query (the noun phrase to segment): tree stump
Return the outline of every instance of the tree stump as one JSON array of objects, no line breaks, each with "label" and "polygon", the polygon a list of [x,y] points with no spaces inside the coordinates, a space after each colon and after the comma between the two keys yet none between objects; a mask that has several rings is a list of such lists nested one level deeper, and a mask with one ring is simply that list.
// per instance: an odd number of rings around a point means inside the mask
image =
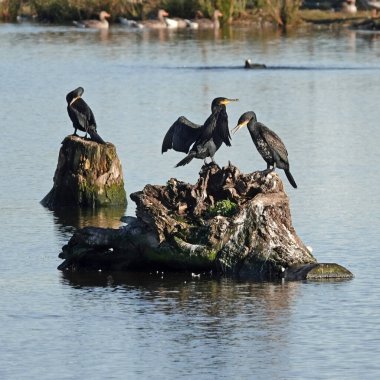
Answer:
[{"label": "tree stump", "polygon": [[44,206],[53,209],[63,206],[77,206],[89,208],[93,208],[103,206],[117,206],[126,205],[127,203],[121,164],[117,155],[115,146],[110,143],[102,144],[76,136],[71,135],[64,139],[59,153],[58,162],[53,181],[54,181],[53,187],[40,203]]},{"label": "tree stump", "polygon": [[213,164],[202,167],[197,183],[193,185],[172,178],[164,186],[146,185],[143,190],[131,194],[131,199],[137,204],[136,217],[124,217],[125,226],[115,229],[88,227],[78,230],[63,248],[59,257],[65,261],[57,268],[63,270],[161,270],[203,272],[265,280],[272,280],[282,278],[293,280],[312,278],[311,271],[322,277],[353,277],[350,272],[328,264],[319,265],[308,249],[297,235],[292,225],[288,198],[284,191],[283,183],[276,173],[265,175],[261,172],[244,174],[231,164],[221,169]]}]

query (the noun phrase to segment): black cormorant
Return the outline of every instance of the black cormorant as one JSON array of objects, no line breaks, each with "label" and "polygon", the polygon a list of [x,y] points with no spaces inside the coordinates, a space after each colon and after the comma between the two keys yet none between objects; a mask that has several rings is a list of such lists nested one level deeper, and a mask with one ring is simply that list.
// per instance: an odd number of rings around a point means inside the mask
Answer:
[{"label": "black cormorant", "polygon": [[246,59],[245,62],[244,68],[249,69],[265,69],[267,68],[265,64],[254,63],[250,60],[252,59]]},{"label": "black cormorant", "polygon": [[290,172],[289,169],[288,153],[284,144],[277,134],[275,133],[263,124],[257,121],[256,114],[251,111],[242,114],[236,127],[231,131],[234,133],[238,131],[241,127],[247,126],[252,139],[258,151],[267,164],[267,169],[263,172],[267,174],[272,171],[277,167],[284,170],[287,177],[291,185],[295,188],[297,188],[296,182]]},{"label": "black cormorant", "polygon": [[[239,99],[229,99],[222,97],[218,97],[213,100],[211,107],[212,112],[203,125],[199,125],[192,122],[182,116],[170,127],[164,138],[162,146],[162,153],[166,152],[169,148],[189,154],[175,166],[175,167],[186,165],[194,158],[205,159],[209,156],[215,164],[213,157],[224,141],[227,146],[231,146],[231,139],[228,127],[228,118],[226,110],[226,104]],[[193,144],[192,149],[189,148]]]},{"label": "black cormorant", "polygon": [[87,133],[89,134],[92,140],[102,144],[105,144],[104,140],[101,138],[97,132],[96,121],[93,112],[87,104],[81,97],[84,91],[83,87],[79,87],[74,90],[70,92],[66,95],[67,107],[67,111],[71,120],[73,124],[74,129],[74,133],[73,135],[77,136],[76,132],[78,129],[86,133],[85,137],[87,137]]}]

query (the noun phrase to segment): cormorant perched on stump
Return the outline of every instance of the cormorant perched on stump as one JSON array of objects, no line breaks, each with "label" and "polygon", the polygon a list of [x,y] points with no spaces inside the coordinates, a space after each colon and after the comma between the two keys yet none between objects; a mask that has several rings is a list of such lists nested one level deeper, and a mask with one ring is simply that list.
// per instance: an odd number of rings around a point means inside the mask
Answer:
[{"label": "cormorant perched on stump", "polygon": [[73,124],[74,130],[73,135],[77,136],[77,129],[78,129],[86,133],[85,138],[87,137],[87,133],[89,134],[92,140],[105,145],[105,141],[101,138],[97,132],[96,121],[93,113],[91,109],[87,104],[81,97],[85,90],[81,87],[79,87],[74,90],[70,92],[66,95],[67,107],[67,111],[70,118]]},{"label": "cormorant perched on stump", "polygon": [[[206,164],[206,158],[210,157],[213,163],[215,163],[213,157],[224,141],[227,146],[231,146],[230,142],[231,138],[228,127],[228,118],[226,110],[226,104],[239,99],[230,99],[222,97],[213,99],[211,107],[212,112],[203,125],[199,125],[192,122],[182,116],[170,127],[164,138],[162,146],[162,153],[166,152],[169,148],[189,154],[175,166],[175,167],[186,165],[194,158],[204,159]],[[193,145],[189,153],[190,146]]]},{"label": "cormorant perched on stump", "polygon": [[288,153],[284,144],[278,135],[263,124],[257,121],[256,115],[252,110],[241,115],[237,125],[231,132],[235,133],[242,127],[247,126],[252,139],[258,151],[267,164],[267,169],[263,172],[267,174],[274,170],[277,167],[284,170],[287,177],[291,185],[297,189],[297,185],[293,177],[290,172],[289,168]]}]

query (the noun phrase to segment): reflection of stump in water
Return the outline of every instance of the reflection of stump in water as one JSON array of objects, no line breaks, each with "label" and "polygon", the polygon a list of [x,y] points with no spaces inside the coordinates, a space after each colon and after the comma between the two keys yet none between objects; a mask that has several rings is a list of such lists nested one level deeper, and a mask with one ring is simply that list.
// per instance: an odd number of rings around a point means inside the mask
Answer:
[{"label": "reflection of stump in water", "polygon": [[76,229],[84,228],[88,226],[106,228],[119,228],[122,223],[119,219],[125,214],[126,208],[125,206],[115,206],[113,207],[104,207],[93,209],[89,209],[78,207],[63,207],[53,210],[53,214],[55,217],[55,222],[59,229],[62,227],[66,230],[67,225]]},{"label": "reflection of stump in water", "polygon": [[88,272],[64,271],[61,276],[67,284],[75,288],[88,287],[108,287],[116,289],[133,289],[134,297],[138,299],[154,301],[158,296],[168,301],[164,303],[152,303],[152,307],[156,309],[169,307],[173,307],[178,312],[187,314],[193,310],[195,299],[197,303],[197,315],[227,316],[232,317],[243,315],[250,309],[257,316],[264,316],[258,319],[265,323],[274,323],[278,317],[283,321],[285,314],[291,311],[291,306],[294,298],[297,294],[300,284],[296,282],[279,283],[235,282],[228,279],[211,277],[209,273],[203,274],[199,277],[193,277],[191,273],[153,272],[149,273],[133,272]]},{"label": "reflection of stump in water", "polygon": [[54,182],[53,187],[41,202],[46,207],[53,209],[63,206],[77,206],[91,208],[102,206],[125,206],[127,202],[124,188],[124,184],[121,164],[117,156],[116,149],[112,143],[101,144],[75,136],[69,136],[64,139],[59,154],[58,162],[54,177]]}]

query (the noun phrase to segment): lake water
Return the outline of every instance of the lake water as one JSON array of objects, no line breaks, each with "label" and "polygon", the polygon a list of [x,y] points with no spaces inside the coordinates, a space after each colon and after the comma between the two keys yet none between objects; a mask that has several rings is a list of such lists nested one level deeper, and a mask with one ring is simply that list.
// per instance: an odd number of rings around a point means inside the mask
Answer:
[{"label": "lake water", "polygon": [[[106,34],[67,27],[1,24],[0,29],[1,167],[0,218],[0,379],[132,379],[137,378],[186,379],[378,379],[380,375],[379,284],[380,181],[377,167],[379,158],[380,34],[325,30],[308,33],[301,31],[285,36],[242,29],[216,33],[168,32],[133,32],[114,27]],[[66,112],[65,94],[79,85],[85,88],[84,98],[95,112],[100,136],[115,144],[122,162],[127,194],[142,189],[146,183],[162,184],[172,177],[195,183],[202,162],[196,159],[184,168],[173,168],[184,155],[174,152],[160,153],[162,138],[173,121],[181,114],[200,124],[209,116],[211,99],[218,96],[240,98],[239,102],[228,106],[230,126],[234,127],[242,112],[254,109],[259,119],[278,133],[287,146],[292,171],[299,189],[292,189],[281,171],[290,200],[293,222],[298,234],[320,262],[337,262],[356,274],[352,281],[260,283],[163,273],[133,274],[108,273],[64,274],[55,268],[61,263],[58,254],[77,226],[92,225],[118,227],[121,215],[134,215],[135,208],[131,200],[127,210],[104,210],[99,214],[69,211],[63,215],[46,210],[38,203],[51,188],[61,141],[73,131]],[[231,149],[223,146],[214,157],[220,166],[231,162],[247,172],[265,168],[265,164],[254,148],[247,130],[234,135]],[[270,69],[257,71],[242,69],[245,58],[268,65]]]}]

